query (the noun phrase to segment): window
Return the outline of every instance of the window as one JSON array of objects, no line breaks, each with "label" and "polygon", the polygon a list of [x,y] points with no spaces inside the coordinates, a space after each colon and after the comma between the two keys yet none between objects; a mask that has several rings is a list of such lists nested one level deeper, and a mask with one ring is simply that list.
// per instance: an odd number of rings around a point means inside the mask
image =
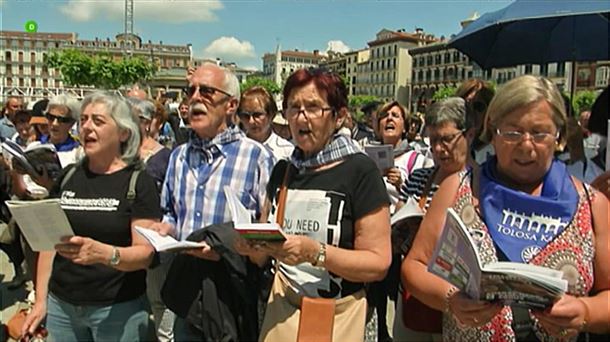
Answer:
[{"label": "window", "polygon": [[35,78],[31,78],[30,81],[30,86],[32,87],[36,87],[36,80]]},{"label": "window", "polygon": [[439,69],[435,69],[434,74],[434,80],[439,80],[440,78],[440,73]]},{"label": "window", "polygon": [[558,77],[562,77],[565,76],[565,62],[561,62],[557,63],[557,72],[556,72]]},{"label": "window", "polygon": [[6,62],[11,62],[12,60],[12,58],[11,51],[6,51],[5,54],[5,58]]},{"label": "window", "polygon": [[433,64],[433,58],[430,54],[427,58],[427,65],[430,66]]},{"label": "window", "polygon": [[419,65],[421,66],[425,66],[425,60],[423,56],[419,58],[421,59],[420,60]]},{"label": "window", "polygon": [[24,80],[23,78],[19,78],[19,86],[22,87],[24,86]]},{"label": "window", "polygon": [[397,55],[398,51],[397,53],[397,45],[394,45],[394,55]]},{"label": "window", "polygon": [[23,63],[23,52],[21,51],[19,52],[18,53],[18,61],[21,63]]},{"label": "window", "polygon": [[48,81],[45,77],[43,80],[43,86],[44,88],[48,87]]},{"label": "window", "polygon": [[35,52],[31,52],[30,57],[30,63],[35,63],[36,61],[36,54]]},{"label": "window", "polygon": [[606,66],[602,66],[602,67],[597,68],[595,78],[595,86],[598,87],[607,87],[610,82],[610,67]]},{"label": "window", "polygon": [[393,61],[393,67],[395,70],[396,66],[396,58],[394,58]]},{"label": "window", "polygon": [[451,56],[449,52],[448,52],[444,54],[444,63],[446,64],[450,63],[450,60]]},{"label": "window", "polygon": [[541,64],[540,67],[540,75],[545,76],[549,75],[548,74],[548,64]]},{"label": "window", "polygon": [[527,64],[526,66],[525,64],[525,74],[531,74],[532,72],[532,66],[531,64]]},{"label": "window", "polygon": [[417,64],[418,60],[417,58],[413,58],[413,67],[415,68],[419,66]]},{"label": "window", "polygon": [[440,65],[441,63],[441,55],[439,54],[438,53],[435,57],[435,63],[436,65]]}]

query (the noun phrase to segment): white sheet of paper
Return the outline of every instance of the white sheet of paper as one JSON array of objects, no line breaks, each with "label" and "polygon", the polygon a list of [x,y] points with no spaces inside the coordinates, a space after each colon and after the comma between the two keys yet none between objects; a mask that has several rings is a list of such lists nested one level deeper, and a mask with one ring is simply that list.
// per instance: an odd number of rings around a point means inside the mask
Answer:
[{"label": "white sheet of paper", "polygon": [[390,168],[394,167],[394,158],[393,147],[390,145],[365,145],[364,148],[366,154],[374,161],[377,166],[382,172]]},{"label": "white sheet of paper", "polygon": [[154,230],[136,226],[136,231],[149,241],[156,251],[160,252],[186,249],[197,248],[202,248],[206,245],[204,242],[182,241],[178,241],[169,235],[163,236]]},{"label": "white sheet of paper", "polygon": [[61,207],[59,199],[47,199],[49,200],[27,201],[6,201],[7,206],[18,224],[24,236],[30,245],[33,251],[53,251],[55,245],[61,243],[61,238],[74,236],[74,233],[67,218],[65,213]]}]

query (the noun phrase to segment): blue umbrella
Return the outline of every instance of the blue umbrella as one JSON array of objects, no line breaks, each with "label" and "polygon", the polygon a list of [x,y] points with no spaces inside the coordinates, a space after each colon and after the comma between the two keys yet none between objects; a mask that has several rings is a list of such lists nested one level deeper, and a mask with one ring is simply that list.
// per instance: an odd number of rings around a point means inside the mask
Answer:
[{"label": "blue umbrella", "polygon": [[485,14],[465,28],[447,44],[463,52],[484,69],[496,67],[505,67],[523,64],[544,64],[553,62],[576,61],[593,61],[610,59],[608,46],[610,22],[610,1],[606,0],[579,1],[571,0],[516,0],[505,8]]}]

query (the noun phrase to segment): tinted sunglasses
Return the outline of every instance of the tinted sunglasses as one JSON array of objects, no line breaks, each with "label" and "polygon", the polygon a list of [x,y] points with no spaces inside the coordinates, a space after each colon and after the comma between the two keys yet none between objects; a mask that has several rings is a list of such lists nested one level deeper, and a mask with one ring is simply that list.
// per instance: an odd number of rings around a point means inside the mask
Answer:
[{"label": "tinted sunglasses", "polygon": [[47,112],[46,114],[45,112],[45,116],[49,122],[49,123],[53,123],[57,119],[59,123],[73,123],[74,121],[75,120],[69,117],[57,116]]},{"label": "tinted sunglasses", "polygon": [[184,93],[190,98],[190,97],[194,96],[195,93],[198,92],[200,96],[209,98],[213,96],[216,92],[218,92],[225,95],[229,97],[232,97],[232,95],[225,91],[211,86],[201,85],[190,85],[192,86],[188,86],[183,89]]},{"label": "tinted sunglasses", "polygon": [[260,112],[247,112],[243,111],[245,112],[240,112],[237,114],[240,119],[245,121],[249,121],[251,117],[256,120],[260,119],[261,118],[266,115],[266,113]]}]

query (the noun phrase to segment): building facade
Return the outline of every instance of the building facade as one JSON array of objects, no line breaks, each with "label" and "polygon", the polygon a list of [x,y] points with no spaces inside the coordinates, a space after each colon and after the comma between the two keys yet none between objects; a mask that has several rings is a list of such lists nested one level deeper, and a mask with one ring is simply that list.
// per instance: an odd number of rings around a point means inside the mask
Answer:
[{"label": "building facade", "polygon": [[365,83],[360,85],[360,92],[365,94],[377,96],[384,101],[396,100],[401,104],[410,108],[412,93],[411,74],[412,76],[412,60],[409,50],[436,42],[438,40],[433,35],[425,34],[420,28],[414,33],[408,33],[403,30],[393,31],[384,29],[377,33],[375,40],[368,42],[370,53],[368,61],[368,68],[361,68],[362,71],[369,74],[368,78],[360,78]]},{"label": "building facade", "polygon": [[263,70],[262,70],[264,77],[273,80],[278,86],[283,87],[285,80],[295,71],[299,69],[306,68],[319,67],[320,63],[327,56],[320,54],[319,50],[314,50],[313,52],[309,52],[294,50],[289,50],[281,51],[279,44],[275,52],[276,53],[267,53],[262,57],[263,65]]}]

